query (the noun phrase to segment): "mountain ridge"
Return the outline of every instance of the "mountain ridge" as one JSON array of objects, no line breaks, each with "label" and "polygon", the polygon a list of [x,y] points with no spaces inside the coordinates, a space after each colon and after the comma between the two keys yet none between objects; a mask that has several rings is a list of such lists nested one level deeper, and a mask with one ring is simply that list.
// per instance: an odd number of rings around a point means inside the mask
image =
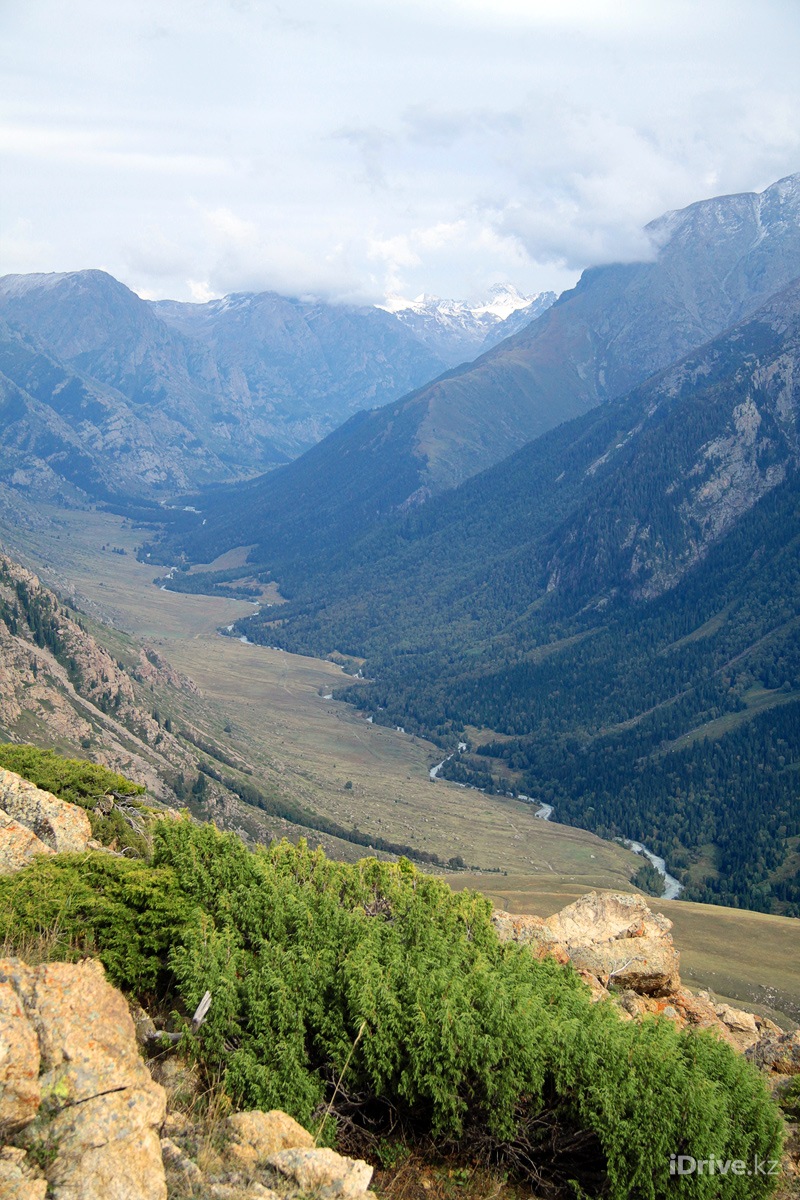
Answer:
[{"label": "mountain ridge", "polygon": [[[648,227],[660,244],[653,261],[589,268],[572,291],[565,293],[534,321],[469,364],[462,365],[339,431],[314,449],[314,475],[301,458],[279,472],[247,486],[247,528],[238,544],[263,541],[264,557],[269,558],[271,531],[282,520],[311,527],[325,513],[328,539],[349,539],[393,511],[459,484],[562,422],[625,393],[740,321],[800,274],[800,176],[792,176],[759,193],[703,201],[657,220]],[[202,549],[203,537],[216,554],[229,547],[234,504],[228,496],[221,512],[201,501],[207,530],[184,543],[189,552],[208,562],[215,555]],[[329,494],[329,481],[341,477],[347,461],[349,484],[337,509]]]}]

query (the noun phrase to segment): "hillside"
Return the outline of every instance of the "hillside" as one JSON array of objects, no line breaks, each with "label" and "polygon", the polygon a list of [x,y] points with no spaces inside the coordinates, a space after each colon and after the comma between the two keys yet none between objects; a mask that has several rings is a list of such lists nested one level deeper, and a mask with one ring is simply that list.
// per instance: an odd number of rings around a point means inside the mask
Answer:
[{"label": "hillside", "polygon": [[578,284],[535,321],[482,356],[379,410],[355,418],[314,449],[313,456],[232,491],[207,495],[193,501],[203,512],[203,524],[172,539],[163,557],[174,563],[181,549],[196,561],[207,561],[234,545],[257,544],[256,560],[280,568],[288,556],[314,554],[322,545],[345,543],[393,511],[418,504],[507,457],[530,440],[601,403],[617,398],[751,314],[800,274],[800,176],[790,176],[759,194],[719,197],[661,217],[646,228],[653,247],[653,260],[587,269]]}]

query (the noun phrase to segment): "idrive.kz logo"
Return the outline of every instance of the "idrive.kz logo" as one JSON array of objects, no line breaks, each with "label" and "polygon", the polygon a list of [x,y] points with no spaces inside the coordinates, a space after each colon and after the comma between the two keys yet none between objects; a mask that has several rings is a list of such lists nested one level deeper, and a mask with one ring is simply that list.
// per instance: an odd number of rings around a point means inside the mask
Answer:
[{"label": "idrive.kz logo", "polygon": [[671,1154],[669,1168],[670,1175],[685,1176],[689,1175],[708,1176],[774,1176],[780,1173],[780,1160],[762,1160],[756,1155],[752,1161],[736,1159],[720,1159],[713,1156],[707,1159],[697,1159],[691,1156]]}]

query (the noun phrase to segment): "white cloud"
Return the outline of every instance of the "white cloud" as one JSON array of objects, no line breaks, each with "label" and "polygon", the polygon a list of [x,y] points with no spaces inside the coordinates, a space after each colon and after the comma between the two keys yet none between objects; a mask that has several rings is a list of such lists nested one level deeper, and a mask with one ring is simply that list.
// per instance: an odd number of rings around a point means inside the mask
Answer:
[{"label": "white cloud", "polygon": [[649,253],[640,227],[663,211],[718,192],[756,189],[800,168],[800,11],[795,0],[582,0],[384,0],[295,0],[291,9],[254,0],[115,0],[30,0],[0,11],[7,116],[0,132],[4,184],[0,201],[4,270],[70,269],[102,264],[143,292],[189,298],[254,287],[370,301],[390,291],[467,296],[506,276],[527,290],[570,285],[583,265]]}]

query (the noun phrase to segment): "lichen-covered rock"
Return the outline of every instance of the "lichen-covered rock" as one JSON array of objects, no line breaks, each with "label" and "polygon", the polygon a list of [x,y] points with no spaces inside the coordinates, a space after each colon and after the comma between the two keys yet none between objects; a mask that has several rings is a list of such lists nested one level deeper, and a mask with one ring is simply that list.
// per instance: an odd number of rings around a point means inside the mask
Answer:
[{"label": "lichen-covered rock", "polygon": [[153,1082],[138,1053],[133,1022],[123,996],[106,981],[102,966],[92,959],[76,964],[52,963],[33,968],[15,959],[0,960],[0,984],[13,993],[36,1038],[40,1060],[39,1086],[42,1102],[38,1113],[17,1137],[26,1145],[39,1147],[48,1163],[45,1174],[52,1200],[166,1200],[166,1188],[158,1131],[165,1114],[164,1090]]},{"label": "lichen-covered rock", "polygon": [[39,1080],[40,1054],[37,1036],[13,987],[8,982],[0,982],[0,1137],[25,1125],[37,1114],[41,1098]]},{"label": "lichen-covered rock", "polygon": [[546,919],[545,923],[558,940],[568,945],[580,945],[589,941],[599,943],[615,940],[633,940],[641,938],[668,938],[673,923],[661,914],[653,913],[642,896],[634,894],[590,892],[557,913]]},{"label": "lichen-covered rock", "polygon": [[53,851],[60,853],[83,852],[91,838],[91,826],[86,813],[80,808],[59,799],[11,771],[0,768],[0,807],[7,815],[32,832],[36,837]]},{"label": "lichen-covered rock", "polygon": [[22,869],[38,854],[44,853],[51,854],[54,852],[32,832],[19,822],[9,816],[4,810],[0,809],[0,874],[11,874]]},{"label": "lichen-covered rock", "polygon": [[296,1184],[303,1194],[316,1196],[321,1200],[355,1200],[367,1193],[374,1169],[362,1160],[353,1160],[339,1155],[329,1149],[287,1149],[271,1155],[266,1164]]},{"label": "lichen-covered rock", "polygon": [[559,941],[563,942],[570,960],[577,970],[594,976],[602,984],[648,996],[668,995],[679,985],[679,958],[670,934],[672,923],[660,914],[654,914],[641,896],[615,893],[601,894],[592,892],[546,920],[548,927]]},{"label": "lichen-covered rock", "polygon": [[54,1200],[166,1200],[167,1193],[159,1138],[157,1132],[164,1115],[163,1097],[155,1084],[144,1087],[129,1087],[89,1099],[63,1109],[48,1125],[47,1142],[55,1148],[55,1157],[46,1174]]},{"label": "lichen-covered rock", "polygon": [[497,909],[492,915],[492,923],[501,941],[511,941],[528,946],[538,959],[546,955],[551,955],[563,962],[568,961],[568,955],[556,936],[548,926],[543,918],[531,915],[516,915]]},{"label": "lichen-covered rock", "polygon": [[747,1051],[746,1056],[759,1067],[772,1072],[787,1075],[800,1075],[800,1029],[790,1033],[780,1034],[767,1033]]},{"label": "lichen-covered rock", "polygon": [[30,1163],[25,1150],[9,1146],[0,1148],[0,1196],[5,1200],[45,1200],[48,1185],[47,1181],[36,1166]]},{"label": "lichen-covered rock", "polygon": [[310,1134],[287,1114],[275,1109],[269,1112],[249,1111],[236,1113],[229,1117],[226,1124],[227,1141],[223,1157],[232,1165],[242,1167],[254,1166],[266,1160],[272,1155],[282,1150],[314,1147],[314,1141]]}]

